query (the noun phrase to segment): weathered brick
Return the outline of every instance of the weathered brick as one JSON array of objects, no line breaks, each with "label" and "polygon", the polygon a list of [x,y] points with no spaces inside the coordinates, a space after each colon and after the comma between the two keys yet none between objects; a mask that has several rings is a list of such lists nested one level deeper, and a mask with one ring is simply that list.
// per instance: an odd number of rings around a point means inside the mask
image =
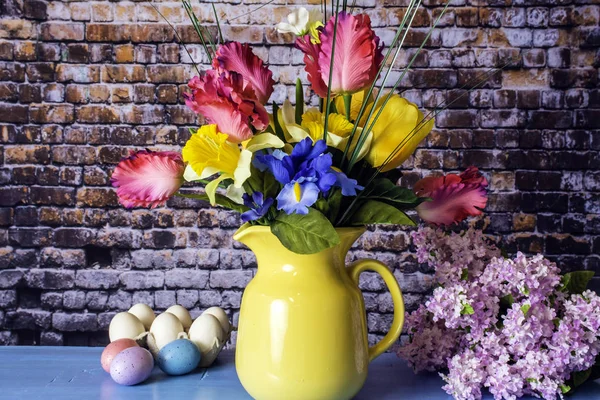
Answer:
[{"label": "weathered brick", "polygon": [[73,287],[74,283],[75,272],[66,270],[35,269],[33,269],[28,271],[27,275],[25,276],[25,280],[28,287],[39,289],[68,289]]},{"label": "weathered brick", "polygon": [[52,316],[52,324],[53,328],[62,331],[72,332],[73,331],[95,331],[98,327],[97,315],[89,313],[54,313]]},{"label": "weathered brick", "polygon": [[84,33],[85,29],[84,24],[80,23],[54,22],[49,22],[41,24],[41,36],[44,41],[80,41],[84,39]]}]

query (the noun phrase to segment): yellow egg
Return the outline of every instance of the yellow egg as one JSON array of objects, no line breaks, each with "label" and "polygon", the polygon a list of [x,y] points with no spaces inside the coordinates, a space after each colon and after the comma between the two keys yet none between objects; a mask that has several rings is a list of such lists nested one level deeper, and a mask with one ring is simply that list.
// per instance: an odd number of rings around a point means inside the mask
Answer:
[{"label": "yellow egg", "polygon": [[190,314],[187,309],[180,305],[174,305],[170,307],[165,311],[174,315],[179,319],[183,326],[185,330],[189,329],[192,324],[192,320]]},{"label": "yellow egg", "polygon": [[206,313],[201,315],[195,320],[190,328],[189,335],[190,339],[198,348],[202,355],[200,366],[205,367],[210,366],[216,358],[225,343],[225,334],[218,319],[210,314]]},{"label": "yellow egg", "polygon": [[133,314],[126,312],[122,312],[115,315],[112,319],[109,326],[109,337],[111,342],[124,338],[135,339],[139,335],[145,332],[144,326],[140,320]]},{"label": "yellow egg", "polygon": [[150,328],[150,333],[153,334],[158,350],[167,344],[177,339],[179,333],[184,332],[184,329],[179,319],[171,313],[165,312],[156,317]]},{"label": "yellow egg", "polygon": [[227,335],[229,334],[231,328],[228,316],[225,312],[224,310],[219,307],[211,307],[203,312],[202,314],[210,314],[217,318],[219,321],[223,330],[224,334]]},{"label": "yellow egg", "polygon": [[131,307],[128,312],[136,316],[143,324],[146,330],[149,330],[155,318],[155,315],[152,309],[147,305],[142,303],[138,303]]}]

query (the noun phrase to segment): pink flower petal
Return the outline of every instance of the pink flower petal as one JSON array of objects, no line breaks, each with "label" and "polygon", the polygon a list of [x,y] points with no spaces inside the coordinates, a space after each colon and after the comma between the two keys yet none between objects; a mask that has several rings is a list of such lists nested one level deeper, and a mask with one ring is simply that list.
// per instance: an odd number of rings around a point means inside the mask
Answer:
[{"label": "pink flower petal", "polygon": [[331,92],[335,94],[352,93],[365,89],[375,78],[382,59],[382,47],[378,47],[379,41],[371,28],[370,18],[364,14],[355,16],[343,12],[339,13],[335,42],[333,70],[330,72],[330,67],[334,36],[335,17],[331,18],[325,27],[320,37],[322,42],[319,55],[319,63],[323,82],[328,83],[330,74],[332,72]]},{"label": "pink flower petal", "polygon": [[255,93],[257,99],[262,105],[266,104],[273,91],[274,81],[272,78],[272,72],[264,65],[262,60],[255,55],[248,44],[242,44],[238,42],[230,42],[224,44],[219,47],[213,60],[213,68],[218,69],[235,72],[241,75],[246,82],[250,84]]},{"label": "pink flower petal", "polygon": [[171,152],[154,152],[145,149],[144,151],[132,152],[130,156],[119,163],[113,172],[111,179],[112,185],[117,188],[117,193],[120,203],[128,208],[137,207],[149,207],[154,208],[163,204],[179,189],[183,182],[183,176],[185,165],[179,153]]},{"label": "pink flower petal", "polygon": [[470,216],[475,216],[483,214],[481,210],[486,206],[487,200],[487,194],[484,188],[479,185],[466,185],[462,183],[455,183],[455,184],[440,186],[431,196],[434,201],[427,201],[420,204],[416,209],[420,217],[427,222],[438,225],[448,225],[459,222]]},{"label": "pink flower petal", "polygon": [[[312,86],[313,91],[319,96],[323,98],[327,96],[327,85],[322,79],[319,61],[320,44],[312,44],[310,35],[304,35],[306,36],[297,38],[296,43],[296,47],[304,53],[304,57],[303,60],[305,64],[305,70],[308,75],[308,79]],[[329,64],[325,67],[329,68]]]},{"label": "pink flower petal", "polygon": [[201,77],[194,77],[187,85],[192,89],[192,93],[186,95],[186,105],[195,112],[199,113],[212,123],[217,124],[219,131],[228,135],[230,141],[238,143],[251,138],[253,134],[250,125],[259,130],[265,129],[269,122],[269,116],[264,106],[257,101],[251,85],[247,84],[239,73],[233,72],[209,70]]},{"label": "pink flower petal", "polygon": [[482,209],[487,205],[487,194],[486,189],[488,182],[481,174],[476,167],[470,167],[459,175],[454,174],[438,177],[427,177],[417,182],[414,187],[415,193],[421,197],[431,197],[433,201],[426,201],[420,204],[416,209],[420,217],[427,222],[438,225],[448,225],[459,222],[470,216],[482,215]]}]

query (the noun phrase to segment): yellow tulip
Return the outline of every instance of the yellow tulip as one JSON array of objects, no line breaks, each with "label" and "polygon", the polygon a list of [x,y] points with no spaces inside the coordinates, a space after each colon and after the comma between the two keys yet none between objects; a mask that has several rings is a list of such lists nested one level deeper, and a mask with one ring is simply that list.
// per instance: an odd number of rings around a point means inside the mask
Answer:
[{"label": "yellow tulip", "polygon": [[[416,105],[394,93],[390,98],[375,122],[371,130],[373,137],[370,148],[365,158],[373,167],[381,167],[382,173],[391,170],[399,166],[414,153],[418,145],[429,133],[434,125],[433,119],[422,123],[424,116]],[[384,100],[388,96],[384,95],[378,102],[368,124],[363,121],[358,125],[368,128],[371,126],[373,119],[378,115]],[[369,113],[368,108],[365,113],[364,120]]]}]

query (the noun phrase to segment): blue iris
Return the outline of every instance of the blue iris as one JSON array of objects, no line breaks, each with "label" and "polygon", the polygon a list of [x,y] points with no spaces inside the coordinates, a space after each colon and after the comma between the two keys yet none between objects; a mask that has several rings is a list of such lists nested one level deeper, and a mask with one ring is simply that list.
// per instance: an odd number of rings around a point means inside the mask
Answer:
[{"label": "blue iris", "polygon": [[251,209],[242,214],[241,218],[243,222],[247,222],[260,219],[268,212],[268,210],[274,202],[274,199],[268,197],[265,201],[262,192],[254,192],[251,196],[245,193],[243,196],[244,204]]},{"label": "blue iris", "polygon": [[306,181],[303,177],[297,181],[293,181],[285,185],[277,197],[277,209],[285,211],[288,215],[293,213],[300,214],[308,214],[310,206],[314,204],[317,201],[319,193],[319,187],[313,182]]},{"label": "blue iris", "polygon": [[278,182],[282,184],[283,188],[277,198],[277,210],[283,210],[288,214],[296,213],[301,214],[308,214],[308,208],[316,202],[320,193],[326,196],[333,186],[342,187],[342,194],[346,196],[356,195],[356,189],[362,189],[355,180],[349,178],[341,172],[337,172],[332,169],[332,157],[331,153],[325,153],[327,146],[323,140],[316,141],[313,146],[311,138],[306,138],[295,146],[290,156],[281,150],[276,150],[271,154],[255,156],[255,166],[262,171],[269,170]]}]

